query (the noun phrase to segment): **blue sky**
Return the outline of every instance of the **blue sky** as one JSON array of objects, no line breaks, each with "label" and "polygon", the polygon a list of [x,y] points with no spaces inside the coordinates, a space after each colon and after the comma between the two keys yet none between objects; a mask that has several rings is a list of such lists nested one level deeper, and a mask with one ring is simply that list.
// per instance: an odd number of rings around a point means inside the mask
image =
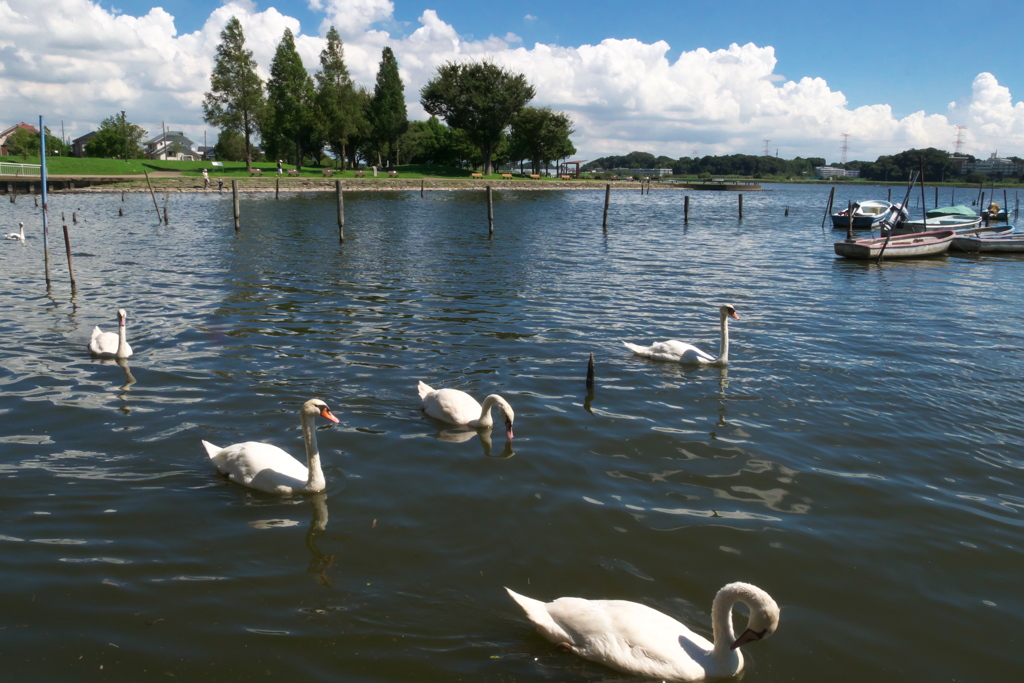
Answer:
[{"label": "blue sky", "polygon": [[[676,1],[558,3],[433,0],[236,0],[225,10],[226,2],[119,0],[0,0],[0,26],[5,2],[29,24],[43,24],[41,38],[6,42],[0,29],[0,90],[11,85],[9,104],[40,102],[31,95],[55,74],[39,65],[64,57],[83,73],[106,74],[104,81],[78,93],[79,121],[70,102],[58,113],[84,128],[99,122],[101,112],[129,107],[149,126],[167,117],[194,135],[204,126],[199,105],[223,17],[239,13],[258,60],[265,67],[284,26],[292,21],[307,68],[315,70],[325,23],[347,22],[346,55],[356,80],[370,86],[381,44],[393,47],[403,70],[411,116],[418,116],[417,93],[439,63],[452,59],[488,58],[525,73],[539,89],[536,103],[569,112],[577,123],[577,147],[590,156],[641,150],[677,156],[694,153],[760,153],[769,139],[781,156],[823,156],[836,162],[843,134],[850,135],[850,158],[870,159],[919,145],[951,149],[960,125],[970,154],[1024,155],[1024,70],[1013,55],[1011,32],[1024,23],[1024,3],[983,1],[969,5],[941,0],[934,2],[711,2]],[[123,48],[115,60],[86,69],[82,64],[93,57],[53,38],[62,31],[50,14],[73,16],[85,10],[105,20],[76,25],[77,34],[93,32],[98,45],[115,37]],[[158,6],[173,16],[173,35],[164,35],[170,18],[149,13]],[[129,25],[112,23],[114,17],[145,17]],[[154,87],[152,99],[132,93]]]}]

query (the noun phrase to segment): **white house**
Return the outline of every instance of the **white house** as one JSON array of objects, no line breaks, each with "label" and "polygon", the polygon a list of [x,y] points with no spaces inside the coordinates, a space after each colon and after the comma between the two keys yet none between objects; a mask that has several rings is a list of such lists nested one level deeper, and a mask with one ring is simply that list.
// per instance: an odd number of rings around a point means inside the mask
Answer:
[{"label": "white house", "polygon": [[182,131],[165,131],[145,143],[145,154],[147,158],[157,160],[200,160],[200,154],[192,149],[194,143],[186,137]]}]

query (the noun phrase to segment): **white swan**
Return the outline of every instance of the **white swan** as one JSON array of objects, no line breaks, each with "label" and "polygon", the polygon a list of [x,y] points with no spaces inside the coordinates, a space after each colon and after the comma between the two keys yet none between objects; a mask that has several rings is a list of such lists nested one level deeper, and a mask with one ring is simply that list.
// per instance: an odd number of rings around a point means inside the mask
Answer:
[{"label": "white swan", "polygon": [[340,422],[321,399],[311,399],[303,404],[300,413],[307,463],[304,465],[279,447],[259,442],[244,442],[221,448],[203,440],[203,444],[211,460],[219,472],[235,483],[265,492],[283,495],[314,493],[324,490],[326,484],[320,461],[315,431],[314,418],[319,415],[335,423]]},{"label": "white swan", "polygon": [[[621,672],[677,681],[695,681],[708,678],[733,676],[742,670],[744,661],[739,646],[770,636],[778,627],[780,608],[765,591],[750,584],[737,582],[728,584],[718,591],[712,606],[713,643],[670,616],[638,603],[619,600],[589,600],[567,596],[546,604],[506,589],[544,637],[586,659],[600,663]],[[750,610],[746,631],[736,638],[730,613],[735,602],[743,602]]]},{"label": "white swan", "polygon": [[12,240],[25,241],[24,226],[24,222],[19,222],[19,233],[5,233],[5,239]]},{"label": "white swan", "polygon": [[126,321],[127,315],[125,309],[118,309],[118,330],[117,334],[110,332],[103,333],[98,326],[94,327],[88,347],[91,353],[96,356],[106,358],[129,358],[132,354],[132,350],[126,339]]},{"label": "white swan", "polygon": [[660,342],[648,347],[644,347],[626,342],[622,343],[638,355],[653,360],[677,362],[684,364],[709,365],[724,365],[728,363],[729,342],[728,317],[739,319],[734,307],[729,304],[725,304],[720,307],[720,325],[721,331],[720,354],[717,358],[692,345],[675,340]]},{"label": "white swan", "polygon": [[422,400],[422,409],[427,415],[450,424],[463,425],[475,428],[489,428],[493,426],[491,407],[496,404],[504,415],[507,439],[513,439],[514,411],[505,399],[496,394],[489,395],[484,400],[482,405],[465,392],[449,388],[435,390],[421,381],[417,384],[419,395]]}]

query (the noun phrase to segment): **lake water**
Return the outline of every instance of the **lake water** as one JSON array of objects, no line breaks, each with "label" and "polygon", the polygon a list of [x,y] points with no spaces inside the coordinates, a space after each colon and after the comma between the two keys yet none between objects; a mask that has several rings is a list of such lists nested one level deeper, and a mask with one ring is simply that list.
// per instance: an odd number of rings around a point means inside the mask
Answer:
[{"label": "lake water", "polygon": [[[30,198],[0,202],[3,233],[26,221],[28,242],[0,244],[0,417],[0,663],[4,680],[600,681],[617,674],[559,651],[534,632],[502,586],[542,599],[568,595],[635,600],[672,614],[710,638],[710,601],[723,583],[748,580],[771,593],[784,610],[774,638],[746,647],[745,681],[1016,681],[1024,668],[1024,540],[1024,258],[948,256],[878,265],[837,259],[831,244],[843,234],[820,226],[828,187],[768,186],[745,195],[742,221],[733,194],[692,193],[690,222],[682,223],[683,191],[613,192],[607,234],[600,230],[604,191],[495,193],[495,236],[489,240],[483,192],[347,193],[345,242],[338,244],[333,194],[242,197],[242,233],[233,231],[230,195],[172,194],[169,226],[157,225],[149,195],[51,195],[52,287],[45,287],[40,219]],[[317,431],[328,483],[325,495],[281,500],[227,484],[214,473],[200,442],[270,441],[302,457],[297,408],[312,396],[326,400],[341,422]],[[450,430],[420,413],[417,381],[483,395],[500,392],[516,410],[515,441]],[[736,306],[728,370],[653,363],[633,356],[620,344],[678,338],[717,351],[719,304]],[[129,368],[90,358],[85,346],[94,325],[115,331],[117,307],[128,309]],[[80,218],[70,225],[78,290],[70,293],[59,217]],[[584,379],[589,353],[596,361],[596,387],[589,397]]]}]

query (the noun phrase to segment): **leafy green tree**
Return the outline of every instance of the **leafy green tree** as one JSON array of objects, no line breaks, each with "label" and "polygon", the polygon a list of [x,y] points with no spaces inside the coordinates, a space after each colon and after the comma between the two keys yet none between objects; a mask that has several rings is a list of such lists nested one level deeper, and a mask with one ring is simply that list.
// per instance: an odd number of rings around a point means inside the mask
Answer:
[{"label": "leafy green tree", "polygon": [[103,120],[95,136],[91,138],[85,147],[85,154],[89,157],[116,158],[144,158],[142,142],[147,134],[146,130],[137,125],[128,122],[124,117],[116,114]]},{"label": "leafy green tree", "polygon": [[556,160],[568,157],[576,151],[568,137],[573,133],[571,118],[561,112],[555,112],[547,107],[542,108],[526,107],[513,119],[511,138],[511,156],[516,159],[530,159],[532,173],[539,173],[541,166]]},{"label": "leafy green tree", "polygon": [[38,155],[39,149],[39,135],[19,127],[7,139],[5,143],[9,153],[13,156],[21,156],[27,159],[30,155]]},{"label": "leafy green tree", "polygon": [[399,140],[408,127],[408,119],[404,96],[404,89],[399,72],[397,61],[390,46],[382,49],[382,57],[378,71],[372,99],[368,113],[368,117],[372,130],[373,141],[379,163],[383,153],[392,163],[399,164]]},{"label": "leafy green tree", "polygon": [[313,146],[315,113],[314,109],[315,91],[312,79],[304,67],[295,46],[294,36],[290,29],[286,28],[271,63],[270,76],[267,83],[268,105],[266,115],[262,123],[261,132],[267,149],[274,155],[289,145],[294,151],[294,161],[301,171],[304,147],[309,152]]},{"label": "leafy green tree", "polygon": [[336,29],[332,26],[327,33],[327,45],[320,55],[321,70],[316,74],[316,104],[318,111],[317,119],[320,124],[325,142],[342,162],[343,169],[347,156],[347,148],[351,141],[367,128],[366,115],[360,95],[351,79],[344,60],[344,50],[342,42]]},{"label": "leafy green tree", "polygon": [[205,94],[203,105],[205,122],[244,137],[246,167],[251,173],[254,154],[252,140],[258,131],[259,116],[265,105],[263,84],[256,71],[257,64],[253,58],[253,51],[245,49],[245,40],[241,24],[236,17],[232,17],[220,34],[222,42],[218,46],[213,71],[211,75],[211,90]]},{"label": "leafy green tree", "polygon": [[219,134],[218,139],[214,147],[214,153],[217,159],[221,161],[245,161],[247,157],[247,153],[251,155],[251,160],[254,162],[262,160],[260,152],[257,148],[250,148],[247,150],[245,138],[236,131],[226,129],[222,129]]},{"label": "leafy green tree", "polygon": [[421,89],[421,103],[427,113],[442,118],[451,127],[463,130],[480,152],[485,174],[492,174],[494,153],[516,117],[535,95],[535,90],[522,74],[515,74],[488,61],[462,64],[449,62],[438,68],[437,75]]}]

